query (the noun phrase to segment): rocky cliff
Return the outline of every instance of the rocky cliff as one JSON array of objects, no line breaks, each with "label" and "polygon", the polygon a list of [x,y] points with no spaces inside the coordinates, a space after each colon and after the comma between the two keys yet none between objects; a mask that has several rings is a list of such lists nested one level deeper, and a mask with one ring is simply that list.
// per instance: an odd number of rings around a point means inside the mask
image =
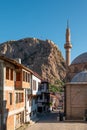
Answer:
[{"label": "rocky cliff", "polygon": [[49,80],[52,83],[59,79],[59,80],[63,80],[65,78],[66,70],[65,62],[60,51],[56,45],[52,41],[48,40],[45,41],[34,38],[27,38],[16,41],[10,41],[0,44],[0,54],[3,55],[7,56],[7,57],[15,59],[16,58],[21,58],[23,64],[31,69],[36,72],[44,78]]}]

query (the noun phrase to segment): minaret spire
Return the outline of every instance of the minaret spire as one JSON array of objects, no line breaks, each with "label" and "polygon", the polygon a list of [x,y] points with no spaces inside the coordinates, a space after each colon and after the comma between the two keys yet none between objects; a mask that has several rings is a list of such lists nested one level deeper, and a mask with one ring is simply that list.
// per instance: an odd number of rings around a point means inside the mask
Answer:
[{"label": "minaret spire", "polygon": [[70,39],[71,41],[70,36],[70,32],[69,23],[67,19],[67,23],[66,34],[66,42],[64,46],[64,47],[66,51],[66,63],[68,67],[70,64],[70,54],[72,53],[70,53],[72,46],[71,42]]},{"label": "minaret spire", "polygon": [[67,19],[67,23],[66,34],[66,43],[70,43],[70,32],[69,25],[69,21]]},{"label": "minaret spire", "polygon": [[69,27],[69,20],[67,20],[67,30]]}]

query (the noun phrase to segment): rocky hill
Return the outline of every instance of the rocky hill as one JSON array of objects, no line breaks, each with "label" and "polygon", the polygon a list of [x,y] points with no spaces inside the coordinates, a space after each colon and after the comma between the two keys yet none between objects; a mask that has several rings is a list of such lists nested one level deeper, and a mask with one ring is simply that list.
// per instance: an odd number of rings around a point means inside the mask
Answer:
[{"label": "rocky hill", "polygon": [[45,41],[34,38],[27,38],[16,41],[10,41],[0,44],[0,55],[4,55],[10,58],[14,58],[13,59],[17,58],[21,58],[23,64],[31,69],[36,72],[44,78],[49,80],[52,83],[59,79],[59,80],[63,80],[65,78],[66,70],[65,62],[60,51],[56,45],[52,41],[48,40]]}]

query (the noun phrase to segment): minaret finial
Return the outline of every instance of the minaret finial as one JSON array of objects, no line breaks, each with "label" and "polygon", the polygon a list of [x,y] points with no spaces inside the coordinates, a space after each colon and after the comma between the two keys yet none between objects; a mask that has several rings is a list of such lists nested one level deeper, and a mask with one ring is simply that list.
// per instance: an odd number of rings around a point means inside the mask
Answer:
[{"label": "minaret finial", "polygon": [[67,30],[69,27],[69,20],[67,20]]}]

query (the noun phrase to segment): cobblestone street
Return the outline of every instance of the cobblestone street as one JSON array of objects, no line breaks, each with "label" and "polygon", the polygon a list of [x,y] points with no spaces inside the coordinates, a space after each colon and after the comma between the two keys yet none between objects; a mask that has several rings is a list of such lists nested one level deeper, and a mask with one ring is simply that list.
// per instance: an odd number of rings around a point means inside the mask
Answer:
[{"label": "cobblestone street", "polygon": [[57,115],[59,115],[55,112],[56,113],[47,113],[43,115],[39,121],[31,126],[27,127],[26,130],[87,130],[87,123],[85,122],[71,122],[69,121],[65,122],[67,121],[64,122],[60,121],[62,122],[57,121]]}]

